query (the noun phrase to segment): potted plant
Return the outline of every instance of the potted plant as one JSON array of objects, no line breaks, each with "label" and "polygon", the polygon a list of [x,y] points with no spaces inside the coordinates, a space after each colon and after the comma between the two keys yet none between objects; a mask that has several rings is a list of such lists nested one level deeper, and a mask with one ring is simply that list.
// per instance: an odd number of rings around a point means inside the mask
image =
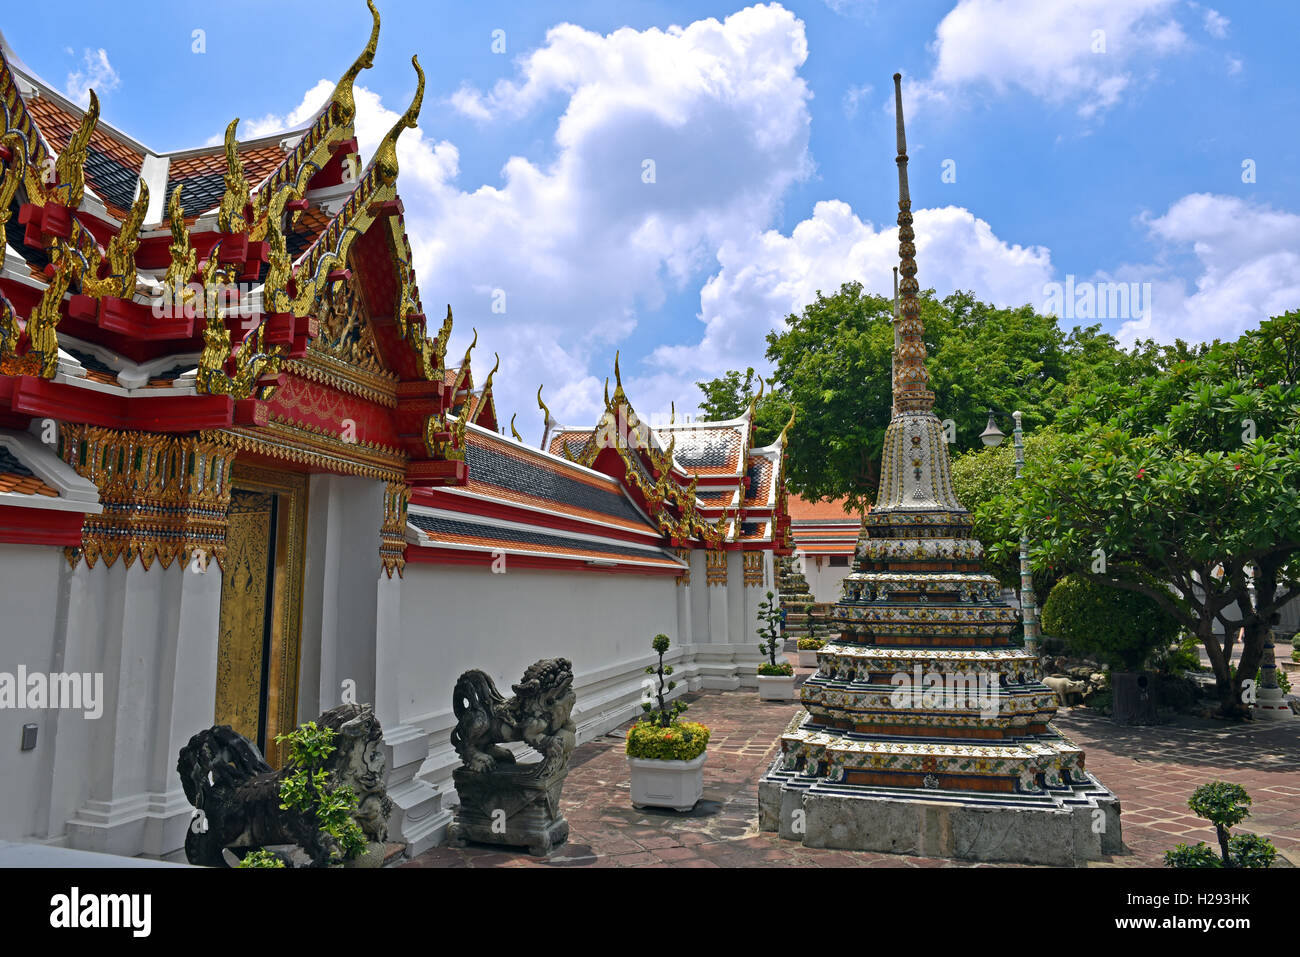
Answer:
[{"label": "potted plant", "polygon": [[691,810],[703,794],[703,769],[710,730],[702,724],[679,720],[679,715],[689,708],[683,701],[667,703],[664,696],[676,687],[676,683],[667,679],[673,672],[672,666],[664,666],[664,656],[670,645],[669,637],[658,633],[651,642],[659,658],[658,667],[646,667],[646,674],[657,675],[657,683],[647,680],[653,700],[641,702],[646,714],[628,730],[625,750],[630,770],[633,807],[668,807],[682,812]]},{"label": "potted plant", "polygon": [[814,668],[818,667],[817,652],[826,644],[823,639],[813,636],[798,639],[798,666],[802,668]]},{"label": "potted plant", "polygon": [[769,660],[760,664],[757,669],[760,700],[794,701],[794,668],[788,661],[777,662],[776,656],[783,643],[779,632],[780,611],[773,599],[775,593],[768,591],[765,600],[760,603],[758,615],[760,626],[756,631],[763,640],[758,646],[761,653],[767,655]]}]

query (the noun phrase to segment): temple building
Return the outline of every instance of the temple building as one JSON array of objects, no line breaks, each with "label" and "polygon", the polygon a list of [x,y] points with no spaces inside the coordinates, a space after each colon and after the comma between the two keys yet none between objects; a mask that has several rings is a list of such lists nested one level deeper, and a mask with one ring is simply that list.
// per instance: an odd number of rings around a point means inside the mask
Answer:
[{"label": "temple building", "polygon": [[818,603],[834,603],[840,595],[843,579],[849,574],[856,545],[862,526],[863,516],[845,512],[845,498],[821,502],[809,502],[794,494],[789,494],[788,507],[795,558],[809,587],[812,600]]},{"label": "temple building", "polygon": [[1121,849],[1119,802],[1085,768],[1083,751],[1051,727],[1057,697],[1044,685],[1038,656],[1011,642],[1018,612],[1003,601],[997,578],[981,572],[982,545],[972,535],[972,518],[953,492],[948,448],[930,389],[920,310],[899,74],[895,74],[899,191],[900,304],[897,316],[893,414],[886,432],[877,503],[864,519],[853,566],[831,615],[839,635],[817,653],[818,669],[801,687],[802,710],[779,739],[780,752],[759,787],[760,826],[807,845],[995,861],[1014,861],[1071,866]]},{"label": "temple building", "polygon": [[773,556],[792,549],[781,471],[785,434],[769,447],[753,446],[751,408],[733,422],[645,424],[635,415],[614,362],[615,390],[594,428],[555,432],[547,415],[541,449],[504,435],[485,364],[446,356],[453,315],[430,325],[418,290],[398,187],[397,137],[417,124],[425,80],[417,59],[415,98],[363,167],[358,155],[352,82],[375,60],[380,19],[372,4],[369,41],[309,123],[276,135],[241,140],[237,121],[213,117],[222,145],[168,153],[152,150],[101,120],[95,95],[84,110],[39,78],[0,40],[0,215],[6,242],[0,286],[0,640],[0,839],[160,857],[179,850],[193,814],[176,772],[178,751],[196,731],[229,723],[281,764],[275,737],[345,701],[372,703],[383,725],[393,837],[414,854],[442,840],[450,815],[452,688],[461,671],[481,667],[504,687],[535,659],[562,654],[574,662],[579,741],[603,733],[638,713],[651,635],[667,633],[681,689],[755,687],[757,605],[774,580]]}]

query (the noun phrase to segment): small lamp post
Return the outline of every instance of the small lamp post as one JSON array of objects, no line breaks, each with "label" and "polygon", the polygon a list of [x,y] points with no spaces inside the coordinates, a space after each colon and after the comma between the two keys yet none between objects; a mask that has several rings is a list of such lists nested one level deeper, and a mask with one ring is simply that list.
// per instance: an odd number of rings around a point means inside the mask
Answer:
[{"label": "small lamp post", "polygon": [[[1026,651],[1038,655],[1039,631],[1036,603],[1028,554],[1029,542],[1027,530],[1021,536],[1020,548],[1021,606]],[[1013,433],[1014,439],[1016,475],[1017,482],[1021,479],[1024,462],[1023,433],[1021,421],[1023,414],[1019,411],[1014,411],[1013,416],[1015,423]],[[995,428],[990,414],[990,428]],[[1004,436],[999,432],[998,442]]]},{"label": "small lamp post", "polygon": [[980,438],[983,444],[987,447],[995,447],[1001,444],[1005,437],[1005,435],[998,427],[995,420],[995,412],[990,408],[986,429],[980,434]]}]

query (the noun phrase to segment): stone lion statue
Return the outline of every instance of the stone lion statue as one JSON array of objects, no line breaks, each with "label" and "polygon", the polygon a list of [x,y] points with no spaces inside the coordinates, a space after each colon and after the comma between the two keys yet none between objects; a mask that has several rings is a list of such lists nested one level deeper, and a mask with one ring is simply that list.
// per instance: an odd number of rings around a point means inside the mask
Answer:
[{"label": "stone lion statue", "polygon": [[541,753],[542,760],[535,770],[537,776],[545,776],[557,768],[565,767],[576,742],[576,728],[570,716],[577,700],[573,687],[574,677],[570,660],[563,658],[540,660],[527,668],[520,683],[512,685],[515,696],[507,700],[500,694],[490,676],[479,670],[466,671],[458,680],[453,691],[453,710],[458,722],[451,735],[452,744],[468,771],[487,772],[516,763],[512,753],[499,745],[506,742],[523,742]]},{"label": "stone lion statue", "polygon": [[[299,811],[280,809],[280,784],[294,769],[288,765],[278,773],[267,764],[257,746],[225,724],[198,732],[180,752],[177,767],[186,797],[197,810],[184,844],[189,863],[217,867],[227,866],[223,850],[294,844],[303,850],[313,867],[327,866],[341,852],[336,840]],[[349,786],[359,801],[353,816],[370,844],[381,844],[387,839],[387,821],[393,805],[385,790],[386,763],[382,749],[382,728],[370,705],[344,704],[322,713],[315,724],[335,730],[334,749],[323,765],[330,786]]]}]

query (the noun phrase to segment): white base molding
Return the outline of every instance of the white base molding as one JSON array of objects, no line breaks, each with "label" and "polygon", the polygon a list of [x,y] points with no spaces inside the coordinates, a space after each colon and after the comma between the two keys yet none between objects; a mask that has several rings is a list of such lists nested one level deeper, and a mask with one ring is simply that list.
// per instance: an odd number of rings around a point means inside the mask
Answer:
[{"label": "white base molding", "polygon": [[67,823],[67,843],[68,848],[133,857],[143,855],[158,858],[184,845],[185,835],[195,812],[179,787],[164,794],[142,793],[125,797],[109,802],[87,801]]}]

